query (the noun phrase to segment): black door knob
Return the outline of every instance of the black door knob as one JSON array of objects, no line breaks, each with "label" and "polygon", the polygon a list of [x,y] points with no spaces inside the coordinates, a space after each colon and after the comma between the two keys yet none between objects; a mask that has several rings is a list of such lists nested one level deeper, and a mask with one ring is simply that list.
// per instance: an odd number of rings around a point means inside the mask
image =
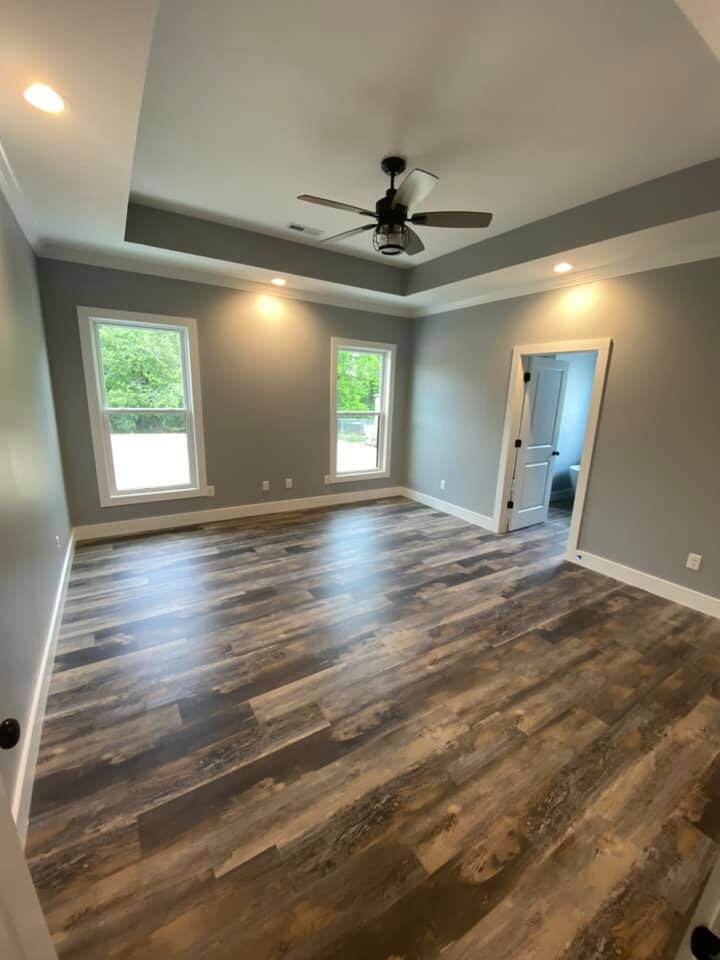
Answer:
[{"label": "black door knob", "polygon": [[555,450],[552,451],[552,456],[559,456],[560,452],[561,451]]},{"label": "black door knob", "polygon": [[18,720],[14,718],[6,718],[0,724],[0,748],[5,749],[13,749],[19,741],[21,729]]},{"label": "black door knob", "polygon": [[691,949],[693,956],[701,960],[712,960],[720,955],[720,939],[706,927],[700,926],[695,928],[691,936]]}]

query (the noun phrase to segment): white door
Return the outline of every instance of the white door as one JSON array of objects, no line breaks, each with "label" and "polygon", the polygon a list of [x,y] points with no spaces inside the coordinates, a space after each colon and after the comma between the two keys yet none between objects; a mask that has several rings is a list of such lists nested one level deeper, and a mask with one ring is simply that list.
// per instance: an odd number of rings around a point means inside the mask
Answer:
[{"label": "white door", "polygon": [[547,518],[559,432],[569,364],[565,361],[541,357],[531,357],[527,366],[520,434],[516,454],[510,499],[513,505],[509,513],[508,530],[514,530],[545,521]]},{"label": "white door", "polygon": [[11,813],[7,797],[0,780],[0,957],[4,960],[58,960],[29,872]]}]

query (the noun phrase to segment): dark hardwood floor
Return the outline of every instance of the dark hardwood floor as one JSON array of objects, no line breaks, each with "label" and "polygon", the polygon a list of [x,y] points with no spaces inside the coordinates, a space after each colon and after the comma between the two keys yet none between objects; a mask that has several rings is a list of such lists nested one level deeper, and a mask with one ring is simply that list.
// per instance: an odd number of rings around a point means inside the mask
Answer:
[{"label": "dark hardwood floor", "polygon": [[395,499],[343,508],[269,517],[78,548],[52,682],[35,789],[27,851],[37,887],[62,959],[361,960],[564,958],[671,958],[716,856],[720,831],[720,622],[562,561],[568,517],[501,538],[409,501]]}]

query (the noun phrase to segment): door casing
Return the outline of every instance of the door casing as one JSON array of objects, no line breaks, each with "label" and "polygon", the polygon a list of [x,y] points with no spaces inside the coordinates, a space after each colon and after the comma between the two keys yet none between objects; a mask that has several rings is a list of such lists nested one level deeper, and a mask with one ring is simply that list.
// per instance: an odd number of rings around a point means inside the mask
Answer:
[{"label": "door casing", "polygon": [[567,558],[574,560],[576,556],[591,466],[612,344],[611,337],[598,339],[553,341],[520,345],[513,347],[503,435],[496,490],[494,517],[494,528],[501,533],[507,532],[509,510],[506,505],[509,497],[514,459],[514,441],[519,435],[524,389],[524,372],[523,359],[536,354],[554,354],[595,351],[597,355],[588,417],[566,553]]}]

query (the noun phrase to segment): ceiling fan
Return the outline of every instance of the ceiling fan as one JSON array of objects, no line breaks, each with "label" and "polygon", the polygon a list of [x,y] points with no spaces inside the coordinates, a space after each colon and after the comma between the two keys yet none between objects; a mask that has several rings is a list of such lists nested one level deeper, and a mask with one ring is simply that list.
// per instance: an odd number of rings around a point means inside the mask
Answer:
[{"label": "ceiling fan", "polygon": [[425,249],[423,242],[409,224],[416,226],[460,228],[484,228],[490,224],[493,214],[485,212],[452,211],[419,212],[410,214],[410,208],[423,201],[430,193],[438,179],[435,175],[416,168],[404,178],[399,188],[395,189],[395,178],[404,172],[406,165],[404,157],[388,156],[381,161],[382,170],[391,178],[390,186],[383,197],[378,200],[373,211],[348,204],[306,194],[298,196],[299,200],[371,217],[376,221],[323,239],[324,243],[348,238],[373,229],[373,247],[384,255],[397,255],[404,252],[410,255],[418,254]]}]

